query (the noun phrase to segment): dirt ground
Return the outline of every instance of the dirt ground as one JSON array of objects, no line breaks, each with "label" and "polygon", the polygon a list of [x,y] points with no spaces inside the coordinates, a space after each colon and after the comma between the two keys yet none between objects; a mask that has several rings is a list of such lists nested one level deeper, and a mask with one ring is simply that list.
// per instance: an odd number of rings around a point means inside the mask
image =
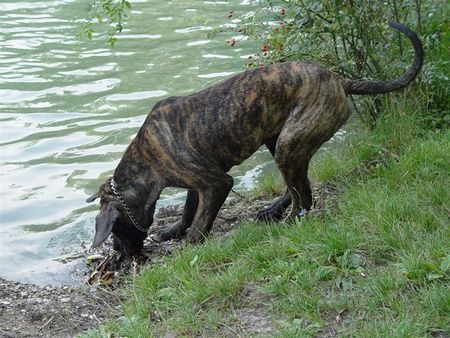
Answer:
[{"label": "dirt ground", "polygon": [[[110,243],[97,253],[86,258],[91,261],[89,276],[85,277],[90,282],[76,287],[63,286],[59,287],[30,285],[0,279],[0,338],[7,337],[72,337],[91,328],[95,328],[106,318],[121,317],[120,306],[119,286],[122,290],[125,276],[137,273],[143,264],[156,264],[163,256],[170,255],[175,249],[183,247],[183,240],[172,240],[162,243],[158,243],[151,240],[151,235],[159,229],[175,222],[181,217],[182,205],[160,209],[149,232],[150,236],[145,242],[142,254],[139,258],[131,260],[122,259],[118,253],[113,252]],[[235,194],[222,208],[215,222],[211,235],[224,237],[243,220],[252,219],[261,208],[269,203],[269,199],[251,199]],[[261,319],[257,320],[261,325],[259,334],[270,333],[272,328]],[[258,313],[244,308],[249,316],[239,316],[253,322]],[[316,210],[320,211],[323,207],[323,198],[316,198]],[[321,188],[315,191],[315,195],[325,195],[330,193],[327,189]]]},{"label": "dirt ground", "polygon": [[74,288],[66,286],[62,287],[38,286],[7,281],[0,278],[0,337],[73,337],[75,334],[96,326],[105,318],[114,312],[118,313],[119,300],[115,293],[97,288],[82,286]]}]

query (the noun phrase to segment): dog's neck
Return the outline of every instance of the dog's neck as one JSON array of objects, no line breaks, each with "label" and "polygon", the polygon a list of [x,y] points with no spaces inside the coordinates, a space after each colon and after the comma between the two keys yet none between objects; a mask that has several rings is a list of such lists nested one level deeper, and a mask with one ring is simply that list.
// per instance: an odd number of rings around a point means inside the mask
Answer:
[{"label": "dog's neck", "polygon": [[131,211],[138,222],[141,226],[147,229],[152,224],[156,201],[159,197],[162,187],[162,181],[159,176],[143,158],[140,152],[139,146],[136,141],[131,143],[114,172],[114,178],[117,189],[122,196],[126,205]]}]

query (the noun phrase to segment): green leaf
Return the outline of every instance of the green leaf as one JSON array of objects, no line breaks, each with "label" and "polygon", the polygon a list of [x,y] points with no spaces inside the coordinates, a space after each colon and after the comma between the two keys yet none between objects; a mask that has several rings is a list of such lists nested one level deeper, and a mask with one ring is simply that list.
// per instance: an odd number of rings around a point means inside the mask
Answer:
[{"label": "green leaf", "polygon": [[441,274],[434,273],[432,274],[428,274],[427,277],[428,280],[431,281],[443,278],[443,275]]},{"label": "green leaf", "polygon": [[333,266],[320,266],[316,271],[315,275],[318,280],[328,280],[334,277],[336,273],[336,268]]},{"label": "green leaf", "polygon": [[445,272],[449,271],[450,269],[450,255],[446,255],[448,256],[444,257],[440,265],[440,269]]},{"label": "green leaf", "polygon": [[356,269],[363,266],[363,260],[361,256],[362,255],[356,254],[352,254],[348,257],[348,261],[351,267],[355,269]]},{"label": "green leaf", "polygon": [[351,279],[349,278],[337,278],[335,281],[335,283],[336,287],[341,288],[342,288],[343,291],[349,291],[351,288],[353,284]]},{"label": "green leaf", "polygon": [[111,48],[114,48],[115,45],[117,41],[118,40],[114,37],[110,37],[108,42],[109,42]]},{"label": "green leaf", "polygon": [[190,264],[191,268],[192,267],[197,263],[199,257],[198,256],[197,254],[191,261]]},{"label": "green leaf", "polygon": [[158,290],[158,297],[164,299],[172,298],[175,294],[175,290],[174,289],[170,287],[168,287]]}]

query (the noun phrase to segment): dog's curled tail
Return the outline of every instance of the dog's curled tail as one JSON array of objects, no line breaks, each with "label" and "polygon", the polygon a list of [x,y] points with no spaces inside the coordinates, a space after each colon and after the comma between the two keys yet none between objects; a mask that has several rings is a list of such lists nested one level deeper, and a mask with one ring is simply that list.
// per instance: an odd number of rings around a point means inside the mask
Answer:
[{"label": "dog's curled tail", "polygon": [[421,41],[414,32],[402,24],[391,22],[390,26],[403,33],[410,39],[414,48],[414,59],[412,64],[406,72],[396,79],[385,81],[358,81],[346,79],[343,79],[342,83],[346,94],[369,95],[380,94],[398,90],[404,88],[412,81],[413,81],[418,74],[422,66],[424,54]]}]

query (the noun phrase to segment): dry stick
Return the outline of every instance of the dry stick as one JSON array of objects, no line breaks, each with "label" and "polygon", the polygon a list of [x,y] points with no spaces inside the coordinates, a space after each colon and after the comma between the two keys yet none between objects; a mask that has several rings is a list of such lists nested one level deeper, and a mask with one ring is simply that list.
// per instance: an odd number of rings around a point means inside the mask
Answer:
[{"label": "dry stick", "polygon": [[336,32],[333,30],[331,34],[332,34],[333,43],[334,47],[334,51],[336,56],[336,60],[339,65],[340,63],[340,58],[338,49],[337,45],[337,41]]},{"label": "dry stick", "polygon": [[[116,294],[115,293],[108,290],[107,289],[100,286],[96,287],[102,292],[103,292],[109,295],[114,297],[120,302],[121,302],[121,298]],[[90,292],[89,294],[91,294]]]},{"label": "dry stick", "polygon": [[219,219],[221,219],[225,221],[233,221],[237,219],[237,217],[228,218],[220,216],[215,216]]},{"label": "dry stick", "polygon": [[416,11],[417,17],[417,29],[419,34],[421,34],[421,0],[415,0]]},{"label": "dry stick", "polygon": [[307,10],[311,13],[323,20],[329,24],[330,24],[334,23],[330,20],[324,17],[320,14],[316,12],[309,10]]},{"label": "dry stick", "polygon": [[[394,15],[396,22],[400,22],[399,19],[399,15],[396,1],[398,0],[394,0],[392,1],[393,3],[394,11]],[[400,51],[400,55],[403,56],[403,51],[401,39],[401,36],[399,32],[397,32],[398,42]]]},{"label": "dry stick", "polygon": [[240,194],[233,189],[231,189],[231,193],[232,192],[238,196],[242,199],[246,198],[244,197],[246,196],[244,196],[241,194]]},{"label": "dry stick", "polygon": [[356,112],[362,122],[367,126],[368,122],[364,119],[363,113],[359,110],[357,105],[356,103],[353,95],[351,95],[349,96],[353,106],[353,108]]},{"label": "dry stick", "polygon": [[52,316],[48,321],[41,326],[40,325],[39,330],[41,330],[45,328],[54,318],[54,316]]},{"label": "dry stick", "polygon": [[347,49],[347,45],[345,39],[344,40],[344,35],[342,34],[343,28],[342,23],[339,16],[338,17],[338,21],[339,29],[341,33],[340,35],[342,40],[344,52],[345,55],[348,59],[349,54]]},{"label": "dry stick", "polygon": [[[96,300],[100,301],[106,305],[110,310],[114,312],[114,311],[118,311],[114,309],[108,302],[94,294],[90,295],[97,299]],[[120,299],[119,300],[120,302]]]}]

